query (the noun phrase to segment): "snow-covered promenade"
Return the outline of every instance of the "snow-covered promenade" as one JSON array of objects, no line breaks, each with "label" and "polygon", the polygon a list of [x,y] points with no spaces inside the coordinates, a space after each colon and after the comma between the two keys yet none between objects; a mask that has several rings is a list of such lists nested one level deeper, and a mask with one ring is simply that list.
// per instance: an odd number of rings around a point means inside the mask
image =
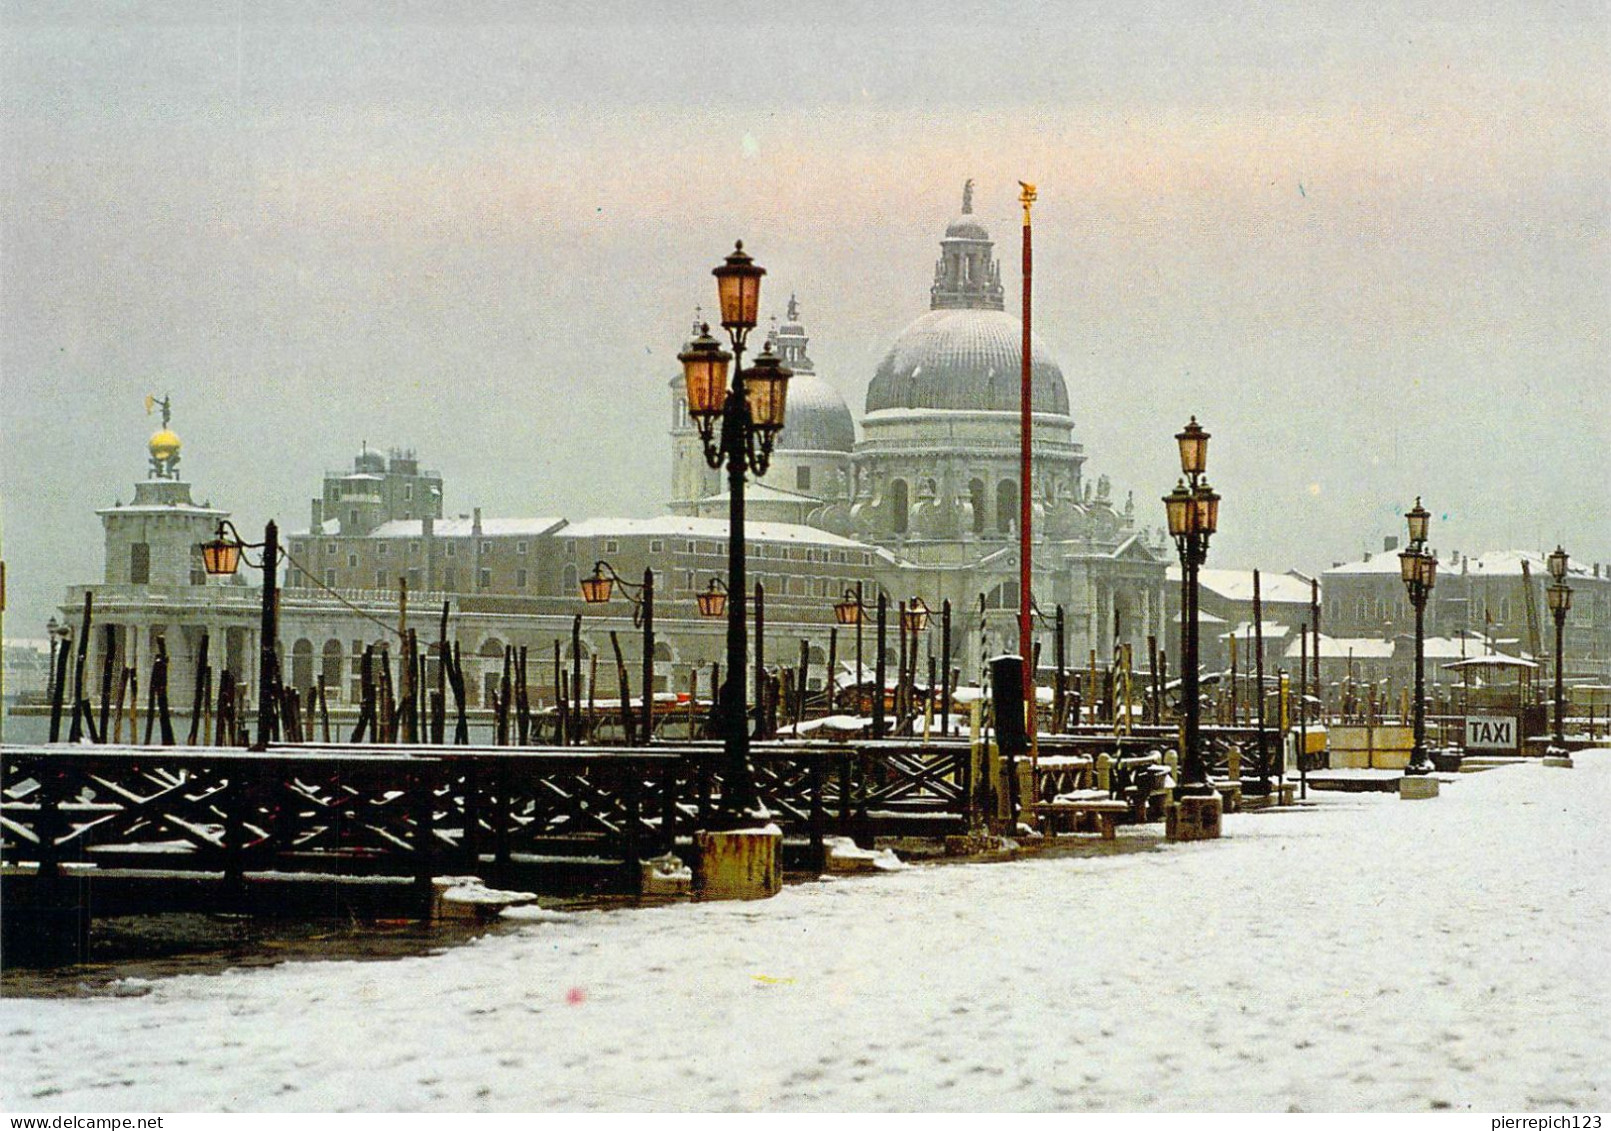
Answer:
[{"label": "snow-covered promenade", "polygon": [[1606,1110],[1611,1096],[1611,848],[1611,751],[1590,751],[1569,771],[1528,764],[1460,778],[1430,802],[1329,794],[1304,810],[1228,815],[1222,841],[1166,847],[1142,830],[1154,850],[985,865],[916,867],[890,875],[793,886],[766,903],[689,905],[556,916],[439,955],[381,963],[327,962],[164,980],[144,996],[0,1002],[0,1106],[9,1111],[364,1109],[873,1109]]}]

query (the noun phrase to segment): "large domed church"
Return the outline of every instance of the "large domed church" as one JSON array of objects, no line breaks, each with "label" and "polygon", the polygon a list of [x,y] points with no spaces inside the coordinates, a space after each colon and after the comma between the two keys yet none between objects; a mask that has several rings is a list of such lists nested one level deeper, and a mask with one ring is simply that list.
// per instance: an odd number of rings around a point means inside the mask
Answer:
[{"label": "large domed church", "polygon": [[[786,422],[768,475],[747,490],[747,512],[753,520],[801,523],[886,549],[892,561],[891,597],[921,596],[931,607],[948,598],[956,611],[979,612],[982,597],[987,642],[1010,648],[1017,635],[1011,619],[1018,605],[1019,444],[1022,322],[1005,310],[1001,272],[990,234],[972,212],[972,181],[964,189],[961,212],[945,228],[929,294],[929,308],[899,333],[871,377],[858,430],[845,399],[811,362],[797,300],[791,295],[785,318],[767,338],[793,372]],[[1049,345],[1032,334],[1033,483],[1034,599],[1042,614],[1064,605],[1076,657],[1093,647],[1105,659],[1117,643],[1131,643],[1142,657],[1148,634],[1165,639],[1163,591],[1166,559],[1161,535],[1148,535],[1137,526],[1132,495],[1117,503],[1106,475],[1087,482],[1065,377]],[[725,517],[726,497],[720,475],[706,466],[684,401],[681,376],[670,381],[674,406],[672,511],[680,514]]]}]

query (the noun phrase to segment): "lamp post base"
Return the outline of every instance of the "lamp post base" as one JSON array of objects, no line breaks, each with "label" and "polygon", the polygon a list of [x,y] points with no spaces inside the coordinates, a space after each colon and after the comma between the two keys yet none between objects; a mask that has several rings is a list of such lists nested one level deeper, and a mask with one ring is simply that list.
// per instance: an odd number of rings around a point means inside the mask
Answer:
[{"label": "lamp post base", "polygon": [[1166,840],[1173,842],[1215,839],[1220,838],[1223,809],[1222,799],[1217,792],[1211,795],[1184,794],[1165,810]]},{"label": "lamp post base", "polygon": [[1399,797],[1404,800],[1430,799],[1439,796],[1439,780],[1430,774],[1407,774],[1399,780]]},{"label": "lamp post base", "polygon": [[782,878],[781,855],[782,832],[775,824],[751,828],[723,831],[696,832],[693,837],[696,858],[693,893],[697,900],[759,899],[774,896],[781,890]]}]

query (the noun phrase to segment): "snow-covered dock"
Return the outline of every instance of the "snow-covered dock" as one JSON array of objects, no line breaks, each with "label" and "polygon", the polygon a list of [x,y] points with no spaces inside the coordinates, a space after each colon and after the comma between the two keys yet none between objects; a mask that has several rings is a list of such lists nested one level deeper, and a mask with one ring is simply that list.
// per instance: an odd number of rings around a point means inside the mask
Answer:
[{"label": "snow-covered dock", "polygon": [[1381,794],[1319,796],[1311,806],[1229,816],[1221,841],[1164,847],[1155,828],[1121,828],[1119,838],[1148,838],[1155,851],[1021,860],[988,867],[912,867],[893,874],[795,885],[764,903],[708,903],[542,917],[442,955],[381,963],[323,962],[122,986],[124,997],[6,1001],[0,1103],[6,1110],[1100,1109],[1345,1110],[1601,1110],[1611,1092],[1611,973],[1603,959],[1611,921],[1604,815],[1611,804],[1611,750],[1583,752],[1572,771],[1525,764],[1464,777],[1433,801],[1411,805]]}]

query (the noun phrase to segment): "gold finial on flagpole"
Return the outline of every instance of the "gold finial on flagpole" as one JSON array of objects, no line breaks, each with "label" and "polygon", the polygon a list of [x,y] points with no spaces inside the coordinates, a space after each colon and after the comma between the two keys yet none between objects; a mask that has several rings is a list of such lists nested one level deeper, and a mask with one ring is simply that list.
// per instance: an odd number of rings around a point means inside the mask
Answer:
[{"label": "gold finial on flagpole", "polygon": [[1031,207],[1037,198],[1036,186],[1019,180],[1021,191],[1019,199],[1023,207],[1024,214],[1023,223],[1026,228],[1031,225]]}]

